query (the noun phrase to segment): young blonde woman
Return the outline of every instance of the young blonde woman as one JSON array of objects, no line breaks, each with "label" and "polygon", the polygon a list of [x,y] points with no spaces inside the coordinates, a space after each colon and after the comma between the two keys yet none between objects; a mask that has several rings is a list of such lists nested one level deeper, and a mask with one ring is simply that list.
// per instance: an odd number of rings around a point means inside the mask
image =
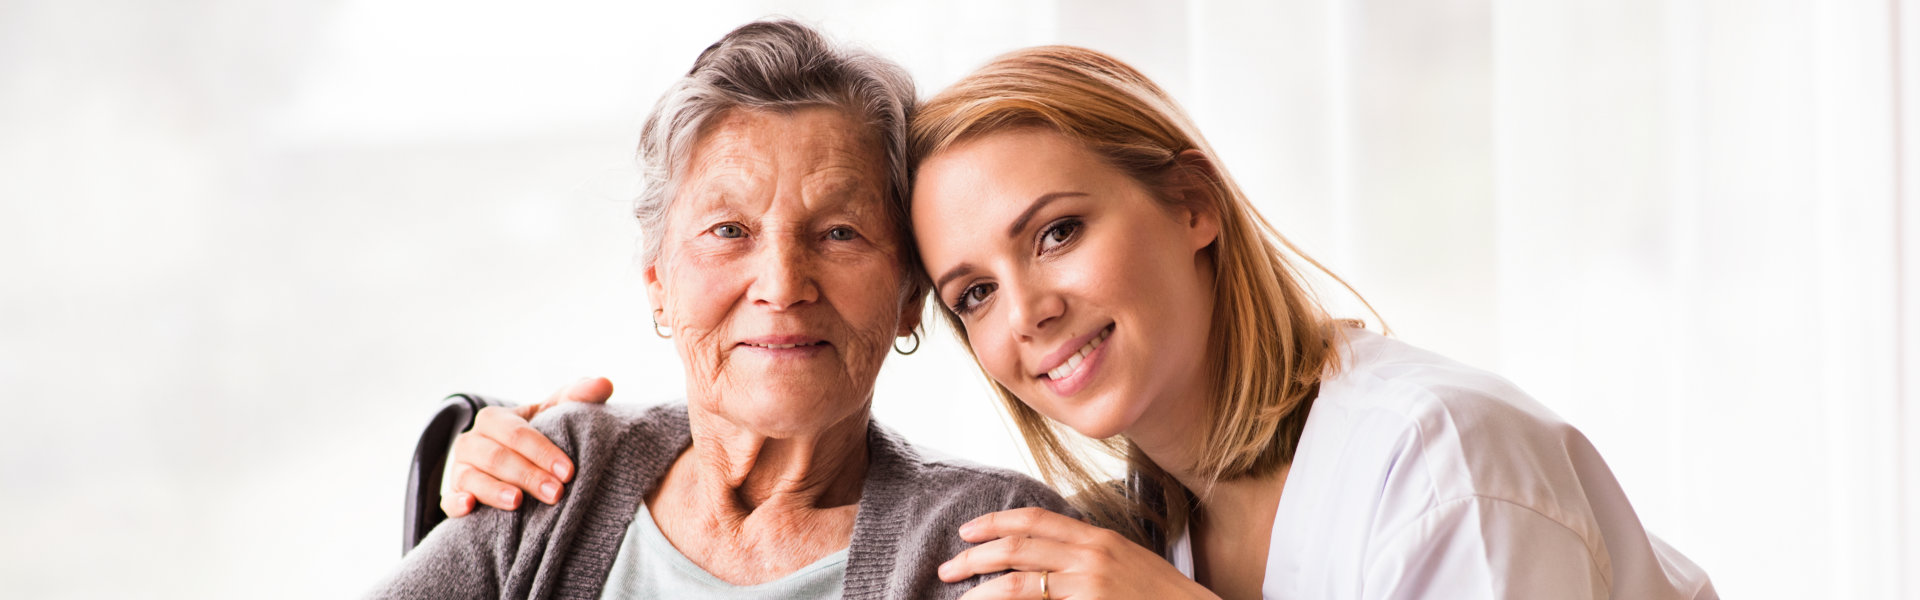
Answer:
[{"label": "young blonde woman", "polygon": [[[994,513],[962,526],[961,537],[978,544],[940,566],[946,580],[1008,571],[967,594],[966,598],[1717,598],[1701,569],[1645,531],[1603,459],[1579,432],[1505,380],[1328,316],[1304,284],[1302,265],[1319,269],[1260,218],[1187,117],[1161,89],[1122,62],[1090,50],[1052,45],[1001,56],[928,101],[914,119],[913,149],[918,161],[910,210],[922,260],[944,313],[992,381],[1050,483],[1070,493],[1089,523],[1036,508]],[[488,499],[560,483],[539,464],[565,471],[565,457],[522,431],[523,419],[562,398],[601,401],[610,391],[598,380],[538,405],[485,418],[468,446],[511,459],[476,467],[515,483],[476,476],[442,502],[452,515],[470,511],[477,492]],[[1076,451],[1087,440],[1127,461],[1125,481],[1105,481]]]}]

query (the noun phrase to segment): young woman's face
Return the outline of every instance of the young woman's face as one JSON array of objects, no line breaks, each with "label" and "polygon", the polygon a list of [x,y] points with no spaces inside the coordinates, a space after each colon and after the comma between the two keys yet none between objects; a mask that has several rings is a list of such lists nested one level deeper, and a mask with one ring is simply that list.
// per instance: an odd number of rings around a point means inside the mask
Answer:
[{"label": "young woman's face", "polygon": [[1150,190],[1075,141],[1053,131],[1034,128],[990,134],[955,145],[922,161],[912,200],[913,226],[938,299],[961,317],[973,352],[989,375],[1037,411],[1090,437],[1103,438],[1126,432],[1168,406],[1201,393],[1212,309],[1211,265],[1203,249],[1218,236],[1218,220],[1213,213],[1158,201]]}]

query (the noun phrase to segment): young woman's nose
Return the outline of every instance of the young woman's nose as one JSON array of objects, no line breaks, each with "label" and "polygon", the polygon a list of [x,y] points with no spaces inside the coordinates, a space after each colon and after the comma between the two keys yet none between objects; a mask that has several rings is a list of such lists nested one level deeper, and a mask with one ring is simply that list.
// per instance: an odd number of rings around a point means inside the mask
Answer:
[{"label": "young woman's nose", "polygon": [[1065,311],[1065,299],[1046,286],[1027,283],[1014,283],[1003,284],[1001,292],[1010,306],[1009,314],[1013,333],[1023,339],[1031,339],[1041,337]]},{"label": "young woman's nose", "polygon": [[764,237],[756,250],[751,273],[754,279],[749,292],[754,302],[777,310],[783,310],[801,304],[818,300],[819,291],[815,279],[815,262],[812,250],[799,235],[781,234]]}]

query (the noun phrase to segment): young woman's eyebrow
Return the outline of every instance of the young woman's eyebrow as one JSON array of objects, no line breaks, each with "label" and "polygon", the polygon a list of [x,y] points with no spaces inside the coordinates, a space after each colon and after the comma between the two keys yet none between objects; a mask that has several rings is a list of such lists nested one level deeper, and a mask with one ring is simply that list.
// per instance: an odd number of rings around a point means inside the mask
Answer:
[{"label": "young woman's eyebrow", "polygon": [[949,270],[936,281],[934,288],[937,292],[944,289],[949,282],[972,272],[975,268],[969,263],[962,263]]},{"label": "young woman's eyebrow", "polygon": [[1083,196],[1089,195],[1082,192],[1052,192],[1040,196],[1015,219],[1009,229],[1007,234],[1009,238],[1017,237],[1021,231],[1025,229],[1029,222],[1036,213],[1047,205],[1056,200],[1063,198]]}]

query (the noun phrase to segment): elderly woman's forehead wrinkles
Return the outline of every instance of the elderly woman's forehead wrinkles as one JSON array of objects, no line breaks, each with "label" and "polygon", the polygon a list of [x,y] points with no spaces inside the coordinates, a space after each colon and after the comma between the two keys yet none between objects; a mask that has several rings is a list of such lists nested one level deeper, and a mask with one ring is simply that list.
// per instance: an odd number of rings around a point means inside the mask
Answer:
[{"label": "elderly woman's forehead wrinkles", "polygon": [[[806,207],[815,220],[848,221],[865,227],[882,228],[888,222],[884,196],[869,182],[851,178],[840,178],[835,180],[825,181],[810,187],[806,193]],[[869,231],[866,235],[876,235],[885,231]]]},{"label": "elderly woman's forehead wrinkles", "polygon": [[886,151],[878,137],[852,119],[836,119],[842,124],[832,127],[815,127],[810,129],[810,138],[807,142],[822,150],[821,160],[825,163],[855,167],[871,171],[874,176],[885,177],[888,169]]},{"label": "elderly woman's forehead wrinkles", "polygon": [[772,161],[762,153],[740,150],[747,147],[741,144],[723,143],[705,145],[695,153],[680,191],[676,195],[676,203],[689,202],[703,206],[732,203],[752,198],[768,186],[772,173]]},{"label": "elderly woman's forehead wrinkles", "polygon": [[810,203],[824,202],[836,204],[874,204],[873,209],[880,209],[890,182],[884,151],[871,135],[859,129],[834,128],[814,130],[818,154],[803,182],[804,190]]},{"label": "elderly woman's forehead wrinkles", "polygon": [[761,147],[758,140],[728,131],[720,131],[697,147],[687,168],[689,179],[701,179],[729,176],[748,180],[762,178],[774,167],[774,156]]},{"label": "elderly woman's forehead wrinkles", "polygon": [[684,216],[703,216],[718,212],[727,212],[737,209],[743,201],[755,197],[754,190],[759,187],[751,176],[751,171],[731,171],[724,167],[717,167],[703,176],[691,178],[687,185],[679,192],[671,210]]},{"label": "elderly woman's forehead wrinkles", "polygon": [[807,174],[802,181],[803,188],[809,196],[840,198],[865,196],[880,193],[885,189],[884,175],[867,166],[855,164],[825,165]]}]

